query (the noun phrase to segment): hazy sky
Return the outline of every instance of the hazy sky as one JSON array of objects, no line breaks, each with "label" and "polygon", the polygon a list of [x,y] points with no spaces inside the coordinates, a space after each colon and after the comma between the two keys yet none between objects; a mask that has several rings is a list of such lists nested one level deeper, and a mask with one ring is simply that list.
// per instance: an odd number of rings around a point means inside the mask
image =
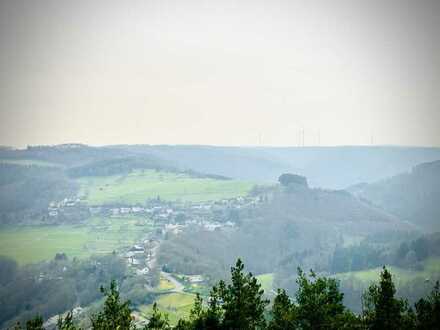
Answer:
[{"label": "hazy sky", "polygon": [[440,1],[340,1],[246,0],[187,1],[183,0],[103,1],[34,1],[0,0],[0,144],[17,146],[79,142],[96,145],[133,143],[152,144],[258,145],[297,145],[300,128],[305,130],[305,144],[316,145],[320,134],[320,145],[370,144],[372,135],[375,144],[440,145]]}]

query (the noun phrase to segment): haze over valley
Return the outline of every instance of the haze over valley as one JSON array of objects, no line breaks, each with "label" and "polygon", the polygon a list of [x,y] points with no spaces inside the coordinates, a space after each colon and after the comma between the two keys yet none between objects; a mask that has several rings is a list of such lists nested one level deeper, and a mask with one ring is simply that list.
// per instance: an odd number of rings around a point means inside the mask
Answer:
[{"label": "haze over valley", "polygon": [[[239,257],[264,286],[265,296],[272,300],[276,288],[284,288],[292,296],[296,290],[296,268],[312,269],[319,274],[339,279],[346,306],[358,313],[362,312],[359,297],[378,275],[381,266],[388,265],[394,272],[398,293],[414,302],[429,291],[424,281],[435,281],[440,275],[440,245],[439,204],[440,148],[369,147],[295,148],[125,145],[98,147],[76,144],[0,149],[1,240],[0,247],[3,290],[32,292],[36,300],[25,306],[21,295],[3,295],[2,322],[4,327],[33,314],[41,314],[50,328],[55,316],[75,308],[77,320],[84,326],[100,300],[99,285],[113,279],[119,280],[121,295],[132,302],[138,323],[147,322],[154,301],[176,323],[178,318],[187,316],[196,292],[207,296],[210,285],[228,277],[229,268]],[[37,281],[26,282],[26,274],[34,274]],[[40,288],[43,283],[49,291]],[[41,299],[49,301],[42,306]]]},{"label": "haze over valley", "polygon": [[440,0],[335,0],[129,0],[0,0],[0,330],[188,330],[440,330]]}]

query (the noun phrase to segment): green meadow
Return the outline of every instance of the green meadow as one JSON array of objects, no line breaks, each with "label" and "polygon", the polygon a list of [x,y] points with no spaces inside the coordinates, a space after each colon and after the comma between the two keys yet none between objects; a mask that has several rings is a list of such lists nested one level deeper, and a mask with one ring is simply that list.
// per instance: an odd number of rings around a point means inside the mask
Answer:
[{"label": "green meadow", "polygon": [[85,225],[36,226],[14,227],[2,227],[0,231],[0,255],[8,256],[16,260],[21,265],[52,259],[56,254],[61,252],[66,253],[68,257],[87,257],[93,254],[99,254],[110,253],[115,250],[130,246],[138,240],[142,238],[145,233],[151,230],[152,226],[149,222],[144,219],[138,219],[134,217],[106,218],[94,217]]},{"label": "green meadow", "polygon": [[266,294],[270,295],[273,288],[274,274],[272,273],[269,273],[265,274],[257,275],[256,277],[261,286],[265,293]]},{"label": "green meadow", "polygon": [[[393,277],[393,280],[397,287],[404,285],[413,280],[418,279],[423,281],[427,279],[431,281],[439,279],[440,273],[440,258],[429,258],[423,262],[423,270],[410,270],[392,266],[387,266]],[[380,267],[366,270],[336,274],[334,277],[339,280],[344,281],[351,281],[354,287],[360,289],[366,288],[370,284],[374,282],[378,282],[382,268]]]},{"label": "green meadow", "polygon": [[162,276],[160,278],[159,284],[157,288],[157,291],[160,292],[164,292],[175,289],[175,287],[173,283],[167,279]]},{"label": "green meadow", "polygon": [[132,204],[143,203],[148,199],[160,197],[161,199],[171,201],[184,201],[198,202],[236,197],[246,195],[253,186],[253,183],[234,180],[219,180],[208,178],[195,178],[187,174],[166,172],[157,172],[153,170],[147,170],[133,172],[127,175],[82,178],[78,180],[80,184],[80,195],[85,197],[85,201],[91,205],[99,205],[119,202],[126,204]]},{"label": "green meadow", "polygon": [[[195,295],[187,293],[170,293],[161,295],[156,300],[156,302],[159,310],[164,313],[168,315],[169,320],[172,325],[175,325],[180,318],[187,318],[189,315],[194,303]],[[147,305],[139,306],[139,310],[143,316],[149,318],[147,317],[151,316],[153,304]]]},{"label": "green meadow", "polygon": [[50,167],[62,167],[62,165],[54,163],[43,161],[32,159],[0,159],[0,163],[10,164],[26,166],[31,166]]}]

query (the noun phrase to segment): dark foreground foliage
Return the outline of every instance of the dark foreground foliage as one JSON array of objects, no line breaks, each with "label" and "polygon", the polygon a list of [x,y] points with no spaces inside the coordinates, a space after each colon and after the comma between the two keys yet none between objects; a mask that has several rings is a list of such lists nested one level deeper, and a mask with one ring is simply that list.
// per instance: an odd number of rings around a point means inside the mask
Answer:
[{"label": "dark foreground foliage", "polygon": [[[340,291],[338,282],[334,278],[319,277],[311,270],[309,276],[298,268],[298,290],[293,300],[284,291],[279,289],[271,307],[269,308],[269,301],[263,297],[264,292],[254,276],[250,273],[245,273],[243,263],[239,259],[235,266],[231,268],[231,284],[221,281],[212,288],[206,302],[197,294],[189,319],[180,319],[176,326],[171,326],[166,315],[162,314],[154,303],[152,314],[147,324],[141,329],[172,330],[247,330],[260,329],[275,330],[294,329],[309,330],[364,329],[380,330],[389,329],[440,329],[440,286],[438,281],[429,296],[418,301],[413,311],[406,301],[395,296],[395,288],[391,274],[384,266],[379,283],[371,285],[362,297],[363,311],[360,315],[354,314],[343,305],[343,295]],[[116,283],[112,280],[109,289],[101,288],[106,300],[103,308],[91,318],[92,330],[108,330],[112,329],[127,330],[138,329],[132,316],[129,301],[121,301]],[[59,330],[78,330],[73,321],[72,313],[68,313],[64,318],[59,318],[57,326]],[[38,316],[24,324],[27,330],[44,330],[42,317]],[[18,323],[15,329],[23,329]]]}]

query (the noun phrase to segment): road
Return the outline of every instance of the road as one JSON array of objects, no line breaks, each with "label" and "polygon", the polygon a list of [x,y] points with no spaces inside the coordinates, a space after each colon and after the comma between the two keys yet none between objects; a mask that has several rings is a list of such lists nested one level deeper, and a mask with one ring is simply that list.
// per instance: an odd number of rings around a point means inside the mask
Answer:
[{"label": "road", "polygon": [[176,292],[180,293],[183,292],[184,288],[184,285],[182,284],[177,280],[169,273],[168,273],[161,271],[161,276],[168,280],[174,285],[174,289],[170,290],[172,292]]}]

